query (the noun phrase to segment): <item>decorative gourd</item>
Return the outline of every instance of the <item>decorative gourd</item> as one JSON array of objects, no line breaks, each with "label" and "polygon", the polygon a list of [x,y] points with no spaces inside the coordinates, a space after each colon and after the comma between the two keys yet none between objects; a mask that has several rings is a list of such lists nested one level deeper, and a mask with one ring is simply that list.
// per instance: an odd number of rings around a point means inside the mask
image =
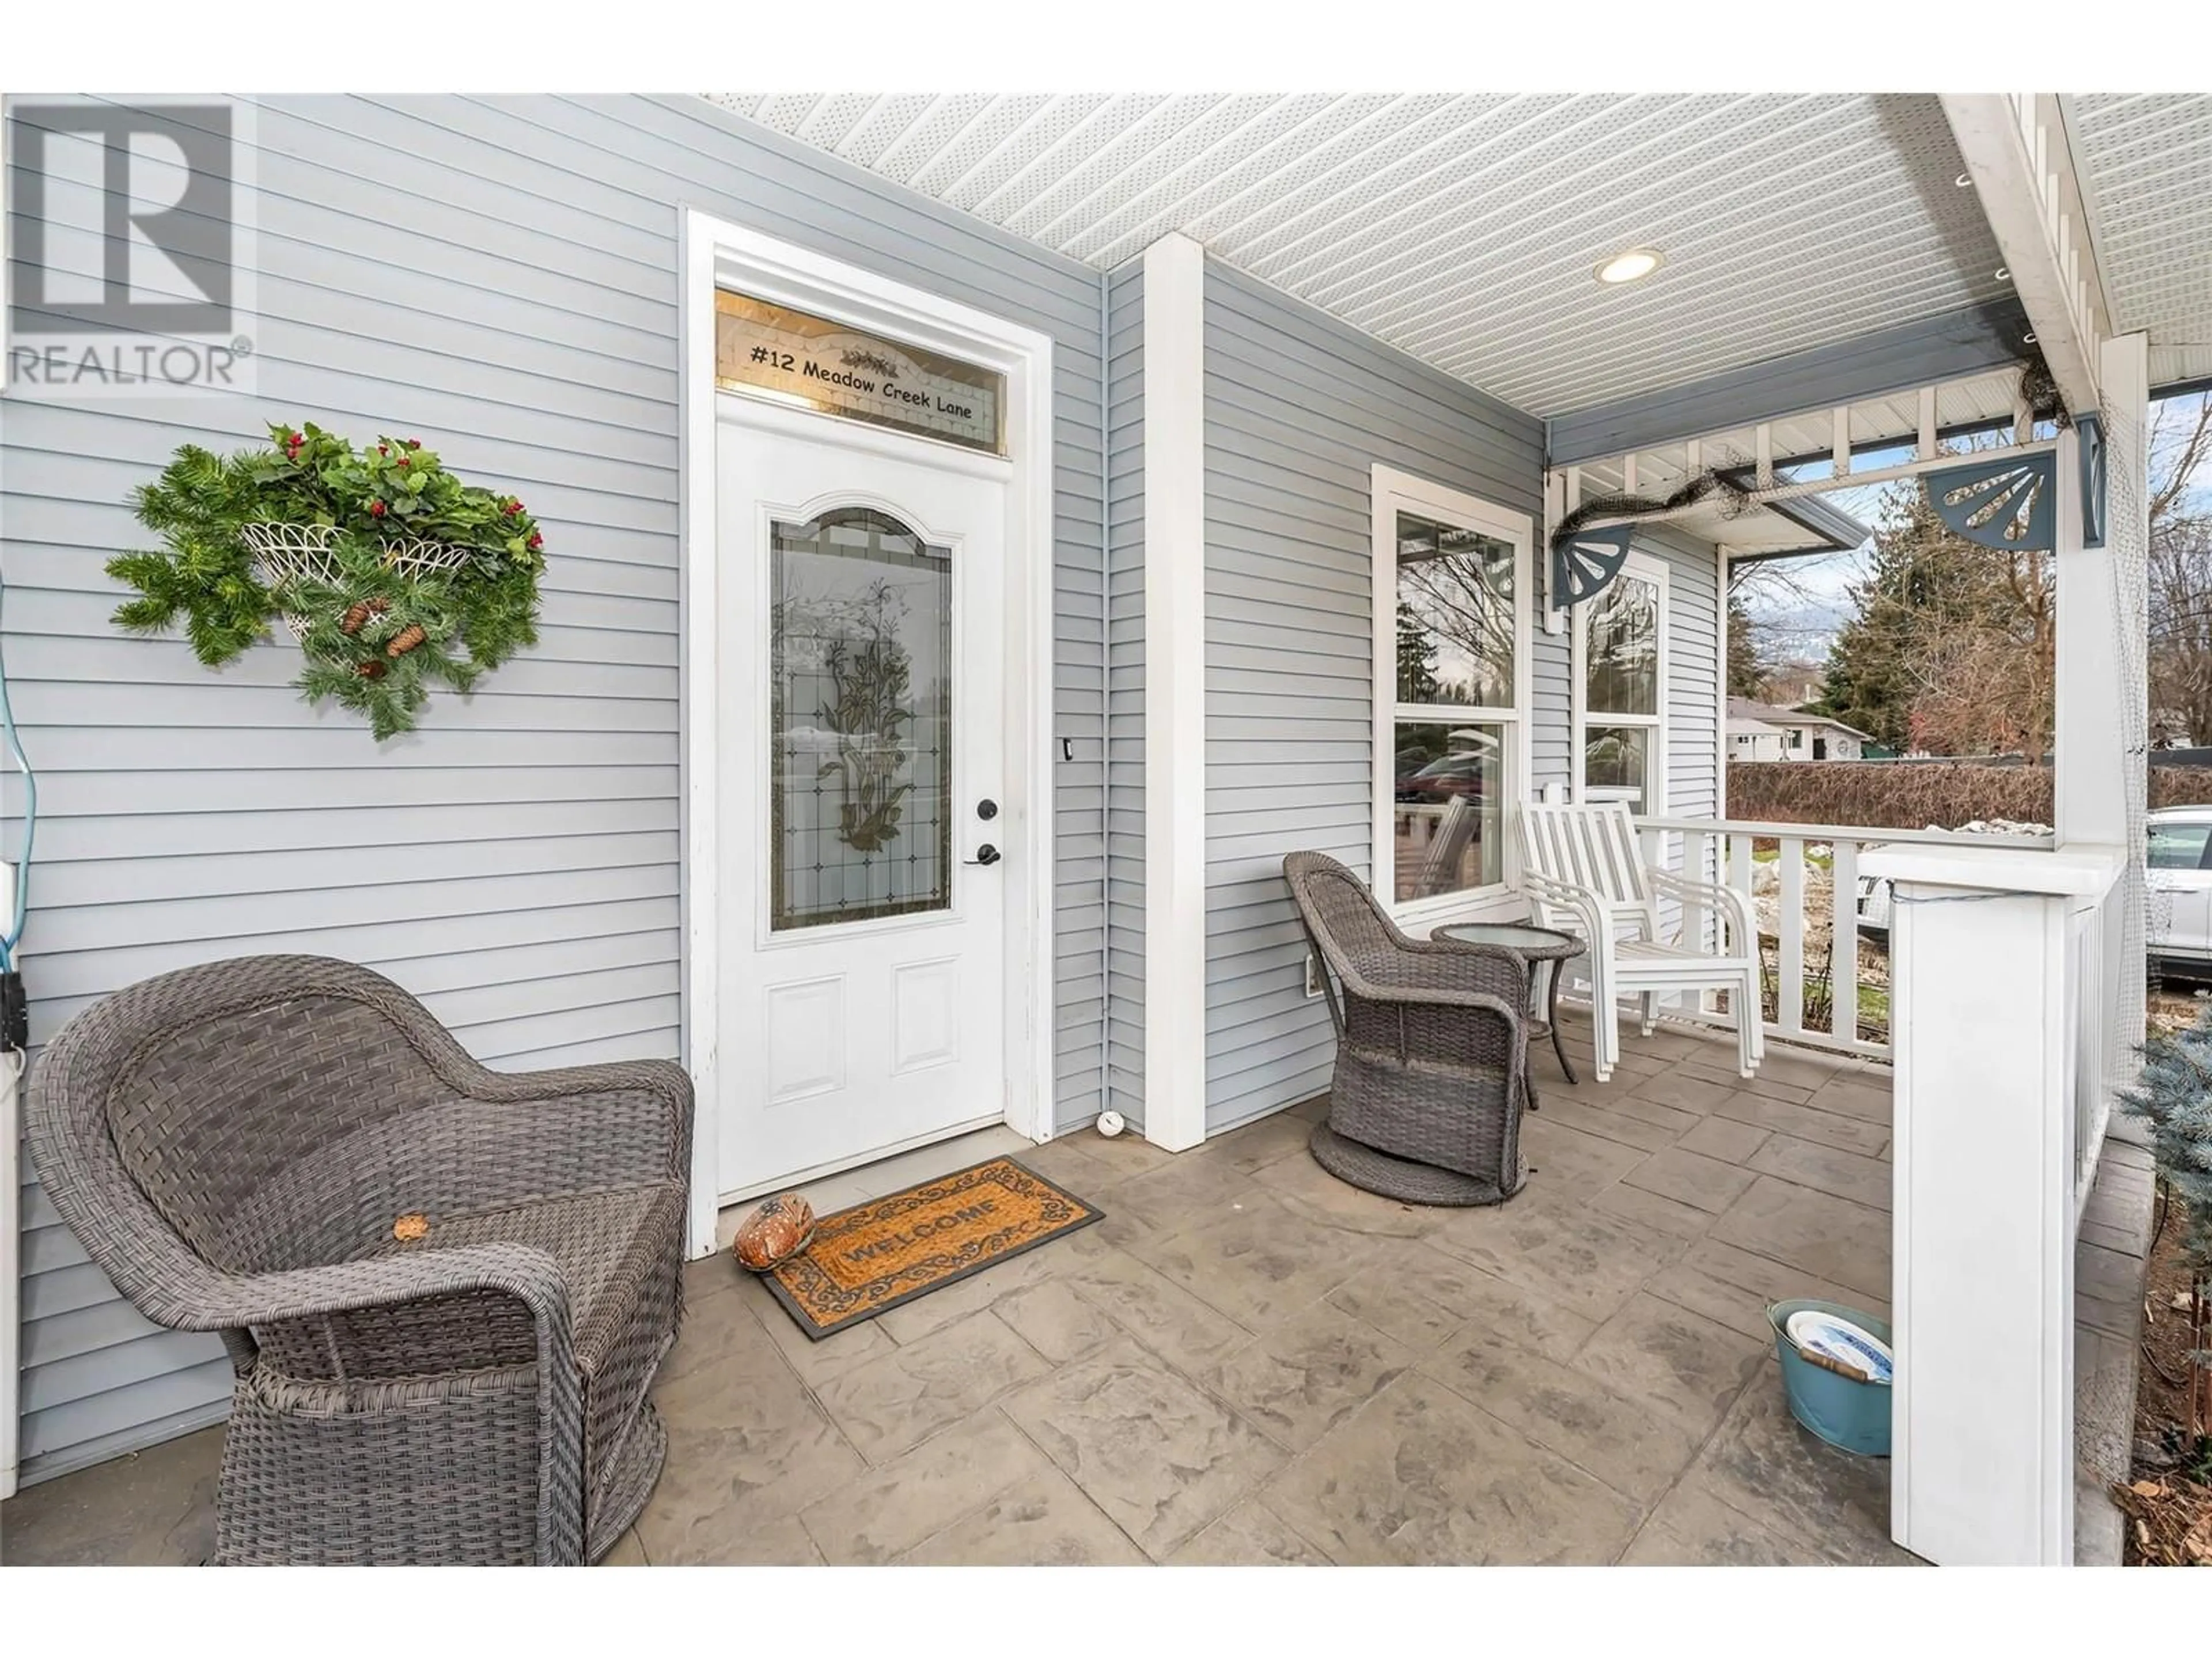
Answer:
[{"label": "decorative gourd", "polygon": [[742,1267],[757,1273],[766,1273],[803,1251],[812,1240],[817,1219],[808,1201],[794,1193],[774,1196],[757,1206],[739,1224],[733,1243],[733,1253]]}]

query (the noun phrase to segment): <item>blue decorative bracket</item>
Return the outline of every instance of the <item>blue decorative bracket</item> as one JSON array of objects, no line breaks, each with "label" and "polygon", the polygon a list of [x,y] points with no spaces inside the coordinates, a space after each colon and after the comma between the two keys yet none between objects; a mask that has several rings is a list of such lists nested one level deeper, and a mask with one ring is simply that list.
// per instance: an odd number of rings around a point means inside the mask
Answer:
[{"label": "blue decorative bracket", "polygon": [[1620,573],[1628,552],[1634,526],[1623,524],[1604,528],[1572,532],[1554,538],[1551,550],[1550,604],[1558,610],[1592,599],[1605,590]]},{"label": "blue decorative bracket", "polygon": [[1946,467],[1939,473],[1929,473],[1929,504],[1952,534],[2002,553],[2048,553],[2057,544],[2058,458],[2046,451],[2038,456],[2005,456],[2000,460],[1970,460],[1962,467]]},{"label": "blue decorative bracket", "polygon": [[2100,419],[2094,412],[2078,416],[2075,424],[2079,447],[2082,542],[2084,549],[2100,549],[2106,544],[2107,489],[2106,455]]},{"label": "blue decorative bracket", "polygon": [[1926,482],[1929,501],[1941,520],[1955,534],[1978,545],[2002,551],[2050,551],[2055,546],[2056,465],[2053,453],[2047,453],[1972,462],[1929,474]]}]

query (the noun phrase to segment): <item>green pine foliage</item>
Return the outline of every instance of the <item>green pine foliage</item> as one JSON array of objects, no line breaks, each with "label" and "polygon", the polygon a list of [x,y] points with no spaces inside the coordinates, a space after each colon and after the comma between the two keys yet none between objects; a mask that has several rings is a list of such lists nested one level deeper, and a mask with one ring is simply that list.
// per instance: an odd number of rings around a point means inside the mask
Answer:
[{"label": "green pine foliage", "polygon": [[[158,479],[133,494],[138,520],[163,540],[166,550],[122,553],[107,562],[108,573],[137,591],[113,614],[118,628],[150,635],[180,626],[200,660],[213,668],[235,659],[285,617],[305,623],[300,687],[312,702],[329,698],[368,717],[378,741],[411,729],[434,683],[465,693],[483,674],[535,642],[544,537],[519,499],[465,483],[416,440],[386,437],[358,449],[346,439],[311,425],[271,425],[270,446],[221,458],[198,446],[183,446]],[[254,522],[328,529],[337,580],[294,578],[270,583],[242,535]],[[392,544],[406,537],[466,551],[459,567],[427,573],[394,568]],[[350,633],[344,624],[357,605],[368,607]]]},{"label": "green pine foliage", "polygon": [[2199,1275],[2212,1273],[2212,1009],[2208,1009],[2195,1024],[2173,1033],[2154,1032],[2142,1047],[2143,1068],[2136,1085],[2121,1095],[2124,1109],[2149,1121],[2155,1164],[2172,1192],[2187,1209],[2189,1228],[2184,1247]]}]

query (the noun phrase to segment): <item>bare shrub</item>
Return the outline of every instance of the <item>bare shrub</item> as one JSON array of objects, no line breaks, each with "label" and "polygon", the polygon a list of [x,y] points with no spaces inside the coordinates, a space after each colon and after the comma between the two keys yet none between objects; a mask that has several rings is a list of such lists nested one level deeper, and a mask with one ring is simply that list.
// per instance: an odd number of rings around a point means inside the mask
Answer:
[{"label": "bare shrub", "polygon": [[1917,762],[1730,763],[1726,778],[1728,817],[1741,820],[1887,829],[1955,828],[1971,822],[1996,818],[2048,824],[2052,811],[2051,775],[2046,768],[1938,761]]}]

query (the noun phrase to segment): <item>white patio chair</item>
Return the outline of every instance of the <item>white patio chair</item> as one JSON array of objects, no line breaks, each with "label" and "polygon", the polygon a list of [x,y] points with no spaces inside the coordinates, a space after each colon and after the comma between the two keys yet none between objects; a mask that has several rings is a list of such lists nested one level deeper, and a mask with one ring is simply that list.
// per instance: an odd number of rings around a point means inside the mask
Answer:
[{"label": "white patio chair", "polygon": [[1435,827],[1413,896],[1423,898],[1455,890],[1460,884],[1458,866],[1479,821],[1479,812],[1468,796],[1454,796]]},{"label": "white patio chair", "polygon": [[[1576,934],[1588,944],[1596,1076],[1607,1081],[1620,1056],[1618,998],[1641,994],[1643,1035],[1652,1034],[1662,994],[1677,991],[1725,989],[1737,1033],[1741,1075],[1753,1077],[1764,1053],[1757,934],[1747,898],[1728,888],[1689,878],[1645,863],[1627,805],[1617,802],[1571,805],[1531,805],[1520,809],[1523,886],[1537,924]],[[1663,934],[1660,901],[1663,895],[1680,903],[1682,921],[1672,937]],[[1702,911],[1716,916],[1715,945],[1710,949],[1694,929],[1693,918]]]}]

